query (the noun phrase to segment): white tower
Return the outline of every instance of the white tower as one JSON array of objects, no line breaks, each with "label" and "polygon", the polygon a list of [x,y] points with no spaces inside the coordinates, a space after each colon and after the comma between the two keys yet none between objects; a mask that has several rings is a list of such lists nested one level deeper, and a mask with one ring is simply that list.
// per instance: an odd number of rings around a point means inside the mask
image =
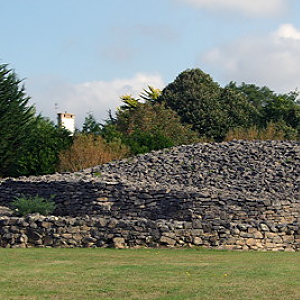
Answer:
[{"label": "white tower", "polygon": [[59,127],[63,127],[71,132],[71,135],[73,135],[75,131],[75,114],[73,114],[65,112],[66,113],[59,113],[57,114],[58,124]]}]

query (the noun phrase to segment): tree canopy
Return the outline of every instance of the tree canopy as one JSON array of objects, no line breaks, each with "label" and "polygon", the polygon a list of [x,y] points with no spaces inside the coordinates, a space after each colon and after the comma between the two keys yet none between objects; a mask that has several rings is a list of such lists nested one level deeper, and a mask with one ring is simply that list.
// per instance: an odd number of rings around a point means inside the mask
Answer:
[{"label": "tree canopy", "polygon": [[25,93],[24,87],[21,84],[21,80],[19,80],[13,70],[8,69],[7,65],[3,64],[0,67],[0,147],[0,175],[4,176],[9,175],[17,160],[23,147],[27,145],[29,141],[31,133],[34,127],[34,120],[35,110],[33,106],[28,105],[29,99],[30,99]]},{"label": "tree canopy", "polygon": [[193,129],[199,132],[200,135],[215,138],[219,136],[219,125],[222,118],[223,118],[220,104],[218,100],[221,93],[221,89],[218,83],[214,82],[210,76],[199,69],[190,69],[192,70],[187,70],[178,75],[177,78],[163,89],[162,94],[158,99],[159,102],[165,102],[168,107],[177,112],[183,123],[191,124]]},{"label": "tree canopy", "polygon": [[87,116],[85,118],[82,129],[82,133],[86,134],[90,134],[99,135],[101,132],[101,124],[98,122],[96,120],[92,112],[89,112]]},{"label": "tree canopy", "polygon": [[55,126],[54,123],[47,118],[39,116],[35,117],[34,126],[29,135],[27,144],[20,150],[19,156],[14,165],[14,167],[9,174],[13,176],[26,175],[38,175],[55,173],[59,162],[59,156],[60,152],[70,147],[72,143],[72,138],[69,131],[64,128]]},{"label": "tree canopy", "polygon": [[[118,131],[122,133],[124,142],[128,144],[134,154],[147,152],[181,144],[189,144],[199,141],[198,135],[192,130],[190,125],[183,124],[180,118],[174,110],[166,107],[165,103],[160,103],[156,100],[161,96],[161,91],[150,86],[140,94],[142,99],[137,99],[126,97],[121,98],[127,105],[123,105],[117,112],[115,124]],[[128,107],[128,102],[135,104]]]},{"label": "tree canopy", "polygon": [[287,134],[287,138],[291,135],[288,133],[298,131],[298,136],[300,132],[300,106],[298,100],[298,92],[294,91],[284,94],[277,94],[265,86],[263,87],[259,87],[253,84],[249,84],[243,83],[238,86],[235,82],[230,82],[227,87],[244,95],[247,99],[255,108],[255,112],[252,117],[252,124],[256,125],[259,128],[266,128],[271,123],[278,123]]},{"label": "tree canopy", "polygon": [[201,137],[202,136],[218,141],[222,141],[225,137],[228,131],[234,128],[247,128],[255,126],[259,128],[266,128],[270,122],[275,123],[284,124],[285,131],[290,132],[290,128],[299,130],[300,112],[300,107],[296,100],[298,95],[295,91],[287,94],[276,94],[267,87],[260,88],[253,84],[242,84],[238,86],[233,81],[223,88],[208,75],[199,69],[190,69],[179,74],[173,82],[166,86],[158,100],[160,102],[165,102],[167,106],[177,112],[180,117],[182,122],[192,125],[193,130],[197,131]]}]

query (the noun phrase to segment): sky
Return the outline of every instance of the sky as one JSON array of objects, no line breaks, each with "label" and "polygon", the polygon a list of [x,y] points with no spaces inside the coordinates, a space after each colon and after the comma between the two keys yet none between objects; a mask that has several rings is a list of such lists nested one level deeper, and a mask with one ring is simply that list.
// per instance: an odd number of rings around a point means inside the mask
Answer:
[{"label": "sky", "polygon": [[91,112],[100,123],[107,119],[109,109],[113,112],[121,105],[120,96],[127,94],[137,97],[148,85],[162,89],[184,71],[193,68],[199,68],[210,76],[223,87],[231,81],[250,83],[268,87],[277,93],[286,93],[300,88],[300,1],[294,0],[111,0],[16,0],[12,1],[0,0],[0,64],[8,64],[23,81],[26,92],[31,98],[30,103],[35,105],[37,112],[55,121],[57,112],[67,112],[76,114],[76,127],[80,129],[87,114]]}]

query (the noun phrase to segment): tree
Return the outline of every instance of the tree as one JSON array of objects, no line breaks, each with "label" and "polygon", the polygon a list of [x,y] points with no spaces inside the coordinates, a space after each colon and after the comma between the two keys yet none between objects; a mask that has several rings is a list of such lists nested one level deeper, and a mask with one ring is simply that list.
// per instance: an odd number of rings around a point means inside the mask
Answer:
[{"label": "tree", "polygon": [[[127,123],[123,121],[117,125],[120,132],[122,132],[124,142],[130,146],[134,154],[148,152],[152,150],[156,150],[182,144],[189,144],[199,142],[198,134],[191,130],[191,126],[181,124],[180,118],[174,111],[169,108],[166,108],[164,103],[145,103],[130,114],[126,119]],[[122,119],[121,114],[118,118]]]},{"label": "tree", "polygon": [[152,102],[156,102],[159,98],[161,95],[162,91],[159,89],[153,87],[149,85],[148,84],[148,89],[144,89],[144,90],[140,95],[143,100]]},{"label": "tree", "polygon": [[251,115],[255,109],[248,101],[246,97],[239,92],[234,90],[229,87],[225,88],[221,88],[210,76],[199,69],[185,70],[176,78],[174,82],[168,85],[163,91],[159,101],[165,101],[167,105],[178,113],[181,117],[182,121],[192,125],[193,129],[199,132],[200,136],[204,136],[217,141],[221,141],[225,137],[228,129],[237,126],[249,126]]},{"label": "tree", "polygon": [[254,84],[247,84],[243,82],[238,86],[235,82],[231,81],[226,87],[241,93],[246,96],[248,100],[255,108],[259,110],[263,108],[267,103],[268,101],[272,100],[275,94],[267,87],[266,86],[260,87]]},{"label": "tree", "polygon": [[[120,132],[124,134],[129,136],[136,132],[148,132],[152,134],[159,133],[159,135],[162,135],[171,140],[173,145],[183,144],[187,144],[195,142],[199,140],[197,133],[191,130],[191,126],[182,124],[179,117],[176,112],[166,107],[164,103],[145,103],[130,114],[126,119],[127,122],[122,121],[121,123],[117,123],[118,128]],[[120,114],[118,119],[122,119],[122,115]]]},{"label": "tree", "polygon": [[228,87],[223,88],[220,95],[219,100],[223,114],[223,119],[220,119],[219,128],[219,140],[223,140],[230,129],[240,127],[248,128],[255,125],[254,118],[257,114],[257,110],[248,100],[246,96],[239,92],[235,90]]},{"label": "tree", "polygon": [[122,136],[121,138],[124,143],[129,146],[133,154],[143,153],[173,146],[181,144],[188,144],[199,141],[197,133],[193,132],[190,126],[183,125],[180,120],[180,117],[171,108],[166,108],[165,104],[156,102],[156,100],[160,94],[160,90],[148,86],[149,90],[145,90],[141,95],[142,99],[135,99],[130,96],[120,97],[126,104],[121,106],[116,115],[115,123],[115,127]]},{"label": "tree", "polygon": [[55,173],[60,151],[69,147],[72,142],[69,132],[65,129],[56,127],[50,120],[41,116],[35,116],[35,107],[28,105],[30,99],[25,93],[25,87],[20,85],[22,81],[18,79],[14,71],[7,68],[7,65],[0,65],[0,176],[38,175],[42,174]]},{"label": "tree", "polygon": [[296,130],[300,131],[300,106],[297,99],[298,97],[298,92],[296,91],[285,94],[277,94],[265,86],[263,87],[259,87],[253,84],[249,84],[243,83],[238,87],[235,82],[230,82],[228,86],[229,88],[239,92],[246,96],[248,100],[256,109],[256,114],[254,114],[252,123],[260,128],[267,128],[268,124],[273,123],[281,125],[287,136],[291,136],[290,132]]},{"label": "tree", "polygon": [[300,107],[298,103],[294,102],[293,98],[286,94],[287,95],[277,95],[270,101],[268,101],[264,109],[265,117],[268,122],[275,122],[284,121],[287,125],[291,127],[300,129],[299,124],[300,126]]},{"label": "tree", "polygon": [[85,120],[83,124],[82,133],[87,134],[89,134],[100,135],[101,131],[101,124],[98,122],[96,120],[93,114],[90,112],[85,118]]},{"label": "tree", "polygon": [[187,144],[199,142],[198,134],[191,130],[191,126],[182,124],[180,118],[175,111],[169,108],[163,103],[159,103],[157,100],[161,94],[161,91],[150,86],[140,94],[141,99],[135,99],[130,95],[120,96],[123,103],[117,111],[115,117],[110,117],[102,127],[101,134],[107,141],[120,141],[131,148],[131,153],[135,154],[148,152],[152,150],[156,150],[181,144]]},{"label": "tree", "polygon": [[25,94],[24,86],[20,86],[22,81],[18,79],[14,71],[9,69],[4,63],[0,67],[0,147],[0,176],[6,176],[10,175],[11,170],[15,168],[16,161],[24,147],[28,144],[34,125],[35,117],[34,119],[35,110],[33,106],[29,106],[28,103],[30,98]]},{"label": "tree", "polygon": [[161,131],[157,130],[152,132],[148,131],[144,131],[137,129],[130,135],[125,138],[125,142],[130,148],[132,154],[137,155],[135,154],[147,153],[153,150],[157,150],[174,146],[174,143],[172,139],[164,135]]},{"label": "tree", "polygon": [[199,69],[193,69],[182,72],[175,80],[175,81],[166,86],[158,100],[160,102],[165,102],[167,106],[177,112],[177,113],[181,118],[182,123],[191,124],[193,129],[197,131],[200,135],[215,139],[219,139],[220,135],[220,124],[225,117],[219,100],[221,93],[221,88],[210,76]]},{"label": "tree", "polygon": [[34,124],[34,127],[29,135],[27,144],[21,149],[18,159],[17,159],[13,169],[11,170],[10,175],[16,176],[23,175],[38,175],[55,173],[59,162],[59,156],[60,152],[69,148],[72,143],[72,138],[68,130],[55,126],[53,122],[46,118],[40,116],[36,116]]},{"label": "tree", "polygon": [[253,84],[247,84],[243,83],[238,87],[235,82],[230,82],[225,88],[221,88],[210,76],[199,69],[192,69],[183,72],[171,83],[163,90],[161,95],[158,99],[159,102],[165,102],[167,106],[176,111],[181,118],[181,122],[191,124],[193,129],[199,132],[200,136],[205,136],[216,141],[222,141],[230,130],[234,128],[242,128],[246,129],[252,127],[267,128],[268,124],[275,124],[283,128],[284,132],[284,136],[290,137],[294,135],[296,128],[300,133],[300,107],[297,102],[298,92],[293,92],[286,94],[276,94],[267,87],[258,87]]}]

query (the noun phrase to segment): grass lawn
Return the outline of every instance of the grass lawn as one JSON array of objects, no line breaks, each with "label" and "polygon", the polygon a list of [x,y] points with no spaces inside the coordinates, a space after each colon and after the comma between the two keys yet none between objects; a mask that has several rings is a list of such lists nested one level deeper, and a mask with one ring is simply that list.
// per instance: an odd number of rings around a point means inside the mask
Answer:
[{"label": "grass lawn", "polygon": [[300,253],[246,252],[235,252],[200,249],[128,249],[124,250],[110,249],[40,249],[35,248],[25,249],[6,249],[0,248],[0,299],[103,299],[107,300],[128,299],[156,299],[173,300],[196,299],[225,300],[250,299],[287,300],[300,299]]}]

